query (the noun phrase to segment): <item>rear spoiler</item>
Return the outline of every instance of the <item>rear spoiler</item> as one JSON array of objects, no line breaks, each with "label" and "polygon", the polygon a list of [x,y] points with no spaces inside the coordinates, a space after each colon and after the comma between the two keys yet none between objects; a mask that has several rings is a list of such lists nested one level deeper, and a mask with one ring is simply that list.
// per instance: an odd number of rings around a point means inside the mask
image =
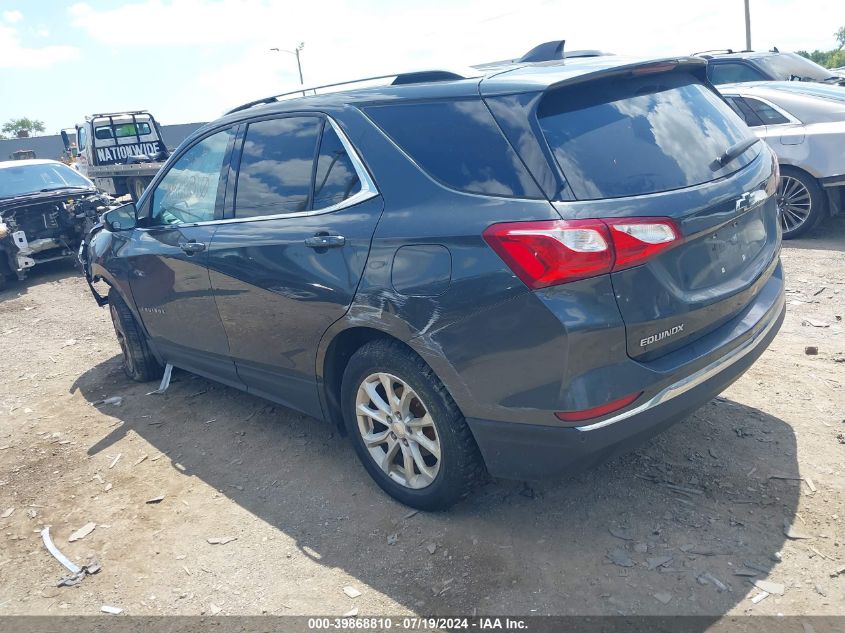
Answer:
[{"label": "rear spoiler", "polygon": [[631,60],[630,58],[604,56],[584,60],[578,64],[555,65],[545,66],[541,65],[521,66],[484,78],[480,85],[480,92],[484,97],[525,92],[549,91],[565,86],[570,86],[602,79],[680,71],[693,73],[706,83],[706,71],[707,61],[699,57],[685,57]]}]

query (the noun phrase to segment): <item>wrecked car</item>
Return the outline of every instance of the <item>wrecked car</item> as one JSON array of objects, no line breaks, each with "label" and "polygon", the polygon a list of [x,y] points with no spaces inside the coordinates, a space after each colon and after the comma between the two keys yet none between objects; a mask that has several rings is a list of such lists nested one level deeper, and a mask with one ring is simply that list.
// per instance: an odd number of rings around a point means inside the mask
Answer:
[{"label": "wrecked car", "polygon": [[24,279],[28,270],[39,264],[55,260],[73,257],[84,237],[98,221],[98,212],[108,209],[113,198],[99,192],[92,182],[73,169],[57,161],[49,160],[0,161],[0,289],[4,286],[8,278]]}]

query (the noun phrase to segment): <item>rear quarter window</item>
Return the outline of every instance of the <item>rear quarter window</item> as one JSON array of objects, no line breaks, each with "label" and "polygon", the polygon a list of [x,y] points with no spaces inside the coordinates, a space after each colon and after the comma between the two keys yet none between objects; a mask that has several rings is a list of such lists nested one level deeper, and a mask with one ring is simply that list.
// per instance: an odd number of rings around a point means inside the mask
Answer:
[{"label": "rear quarter window", "polygon": [[539,124],[556,162],[576,199],[596,199],[639,195],[679,189],[714,180],[734,172],[753,160],[760,151],[758,143],[725,167],[719,168],[715,160],[729,147],[753,134],[723,100],[692,76],[677,72],[631,78],[602,80],[556,90],[545,96],[538,109]]},{"label": "rear quarter window", "polygon": [[750,106],[763,122],[764,124],[771,125],[784,124],[789,123],[789,120],[768,104],[753,98],[745,97],[746,103]]},{"label": "rear quarter window", "polygon": [[484,103],[476,99],[439,101],[372,106],[365,109],[366,114],[429,175],[447,186],[465,192],[508,197],[541,198],[542,194],[535,182],[500,130]]}]

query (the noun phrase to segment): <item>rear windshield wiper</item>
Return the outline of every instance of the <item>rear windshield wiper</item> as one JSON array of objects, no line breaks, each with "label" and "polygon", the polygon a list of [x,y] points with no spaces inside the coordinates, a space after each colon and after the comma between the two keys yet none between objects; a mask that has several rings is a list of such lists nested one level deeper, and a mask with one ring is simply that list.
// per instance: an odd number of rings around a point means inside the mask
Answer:
[{"label": "rear windshield wiper", "polygon": [[741,155],[759,141],[760,139],[756,137],[751,137],[738,142],[728,148],[721,156],[716,159],[717,169],[725,166]]}]

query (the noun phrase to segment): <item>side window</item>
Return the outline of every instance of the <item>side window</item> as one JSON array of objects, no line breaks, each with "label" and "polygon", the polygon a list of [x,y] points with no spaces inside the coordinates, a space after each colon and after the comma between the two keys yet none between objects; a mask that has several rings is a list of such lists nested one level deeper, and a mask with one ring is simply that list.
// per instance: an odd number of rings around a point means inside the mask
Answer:
[{"label": "side window", "polygon": [[372,106],[365,109],[366,114],[431,176],[450,187],[462,191],[487,195],[533,198],[541,198],[542,194],[485,105],[480,99],[471,99]]},{"label": "side window", "polygon": [[742,97],[726,97],[726,99],[734,111],[741,116],[749,127],[754,127],[764,125],[764,124],[754,111],[749,106]]},{"label": "side window", "polygon": [[309,208],[314,160],[322,122],[321,118],[313,117],[287,117],[250,123],[245,134],[235,196],[235,216],[240,218],[289,213],[305,211]]},{"label": "side window", "polygon": [[745,100],[748,105],[761,120],[765,125],[773,125],[789,123],[789,120],[769,105],[756,99],[746,97]]},{"label": "side window", "polygon": [[218,188],[227,151],[233,131],[229,129],[214,134],[198,142],[185,152],[170,168],[153,193],[151,217],[159,224],[168,225],[209,221],[214,219]]},{"label": "side window", "polygon": [[345,200],[361,190],[361,184],[353,164],[343,144],[332,126],[327,122],[324,127],[317,163],[315,176],[313,209],[320,209],[332,206]]},{"label": "side window", "polygon": [[730,83],[757,81],[767,79],[761,73],[750,66],[742,63],[714,63],[710,62],[708,69],[708,76],[711,82],[716,85]]},{"label": "side window", "polygon": [[79,151],[84,150],[86,147],[87,142],[85,128],[80,126],[77,131],[77,147]]}]

